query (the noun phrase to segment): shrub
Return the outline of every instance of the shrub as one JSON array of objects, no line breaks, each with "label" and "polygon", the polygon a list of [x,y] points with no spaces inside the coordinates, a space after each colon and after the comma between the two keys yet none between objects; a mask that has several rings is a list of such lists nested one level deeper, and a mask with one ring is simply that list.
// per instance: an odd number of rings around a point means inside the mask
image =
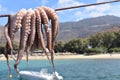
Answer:
[{"label": "shrub", "polygon": [[19,49],[19,45],[17,44],[13,44],[13,48],[14,50],[18,50]]},{"label": "shrub", "polygon": [[4,46],[0,46],[0,54],[3,54],[4,52]]},{"label": "shrub", "polygon": [[99,48],[89,48],[85,49],[86,54],[95,54],[104,53],[105,52],[105,48],[101,48],[103,47]]},{"label": "shrub", "polygon": [[57,42],[55,44],[55,49],[54,49],[56,53],[59,52],[64,52],[64,47],[65,43],[61,41]]}]

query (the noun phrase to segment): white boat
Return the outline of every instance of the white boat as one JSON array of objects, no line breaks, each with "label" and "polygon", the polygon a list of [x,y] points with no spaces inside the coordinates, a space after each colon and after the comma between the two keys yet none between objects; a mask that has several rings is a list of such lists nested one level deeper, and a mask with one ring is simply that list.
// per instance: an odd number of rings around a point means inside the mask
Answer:
[{"label": "white boat", "polygon": [[58,75],[58,73],[56,72],[52,74],[49,74],[45,71],[47,70],[41,70],[40,72],[28,71],[20,71],[19,74],[21,79],[30,80],[63,80],[63,77]]}]

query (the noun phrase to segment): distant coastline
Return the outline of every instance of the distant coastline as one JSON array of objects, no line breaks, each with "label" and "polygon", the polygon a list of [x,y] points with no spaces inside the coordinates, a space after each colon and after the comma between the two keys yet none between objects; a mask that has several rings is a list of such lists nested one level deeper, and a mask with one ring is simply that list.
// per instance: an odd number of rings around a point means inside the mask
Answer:
[{"label": "distant coastline", "polygon": [[[97,55],[91,55],[87,56],[83,55],[55,55],[55,60],[61,59],[59,60],[70,59],[120,59],[120,54],[99,54]],[[47,60],[47,57],[44,55],[35,55],[33,56],[29,56],[29,60]],[[0,59],[1,60],[6,60],[6,59],[3,54],[2,56],[1,54]],[[26,56],[24,56],[23,59],[24,61],[26,58]],[[12,60],[12,58],[9,59]]]}]

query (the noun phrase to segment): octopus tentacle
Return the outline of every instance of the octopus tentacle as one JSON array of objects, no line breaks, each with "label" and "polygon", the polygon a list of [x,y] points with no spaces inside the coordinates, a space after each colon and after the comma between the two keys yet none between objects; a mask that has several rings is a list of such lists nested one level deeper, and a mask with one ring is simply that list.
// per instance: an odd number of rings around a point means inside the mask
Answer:
[{"label": "octopus tentacle", "polygon": [[58,27],[59,27],[58,23],[58,19],[57,18],[54,20],[52,20],[52,33],[53,31],[52,36],[52,47],[54,50],[55,41],[58,34]]},{"label": "octopus tentacle", "polygon": [[48,28],[47,32],[47,36],[48,40],[47,39],[48,42],[47,47],[49,50],[50,52],[52,49],[52,45],[51,47],[52,42],[51,39],[52,41],[51,36],[51,28]]},{"label": "octopus tentacle", "polygon": [[11,70],[9,62],[8,49],[11,47],[12,48],[10,40],[8,33],[8,24],[10,23],[7,23],[4,28],[4,34],[7,41],[5,48],[5,52],[4,50],[5,53],[4,54],[6,58],[7,63],[10,74],[11,74]]},{"label": "octopus tentacle", "polygon": [[9,62],[9,58],[8,54],[11,54],[11,56],[15,62],[15,58],[13,56],[12,52],[13,48],[10,37],[10,25],[11,21],[10,23],[11,16],[9,16],[8,19],[8,23],[5,25],[4,30],[4,35],[6,39],[6,43],[4,51],[4,54],[6,58],[7,63],[9,70],[9,71],[11,75],[11,70]]},{"label": "octopus tentacle", "polygon": [[[31,46],[31,51],[38,49],[40,46],[38,43],[39,43],[37,31],[37,28],[35,26],[35,36],[32,47]],[[35,22],[35,24],[36,24],[36,23]]]},{"label": "octopus tentacle", "polygon": [[34,11],[33,14],[31,16],[31,24],[30,29],[31,29],[30,33],[28,37],[26,48],[26,58],[28,64],[28,56],[30,49],[31,51],[31,45],[32,47],[35,37],[36,26],[35,28],[36,17]]},{"label": "octopus tentacle", "polygon": [[35,9],[39,10],[39,12],[41,16],[41,21],[45,27],[45,29],[46,33],[49,27],[49,20],[47,15],[45,11],[40,7],[39,7]]},{"label": "octopus tentacle", "polygon": [[49,20],[47,15],[45,11],[40,7],[36,8],[39,10],[41,17],[41,21],[44,26],[45,31],[46,35],[47,43],[47,49],[50,44],[49,41],[50,39],[48,34],[50,33],[48,31],[49,27]]},{"label": "octopus tentacle", "polygon": [[58,21],[58,17],[56,13],[53,9],[48,7],[42,6],[41,9],[42,7],[45,11],[49,19],[51,19],[52,25],[52,46],[54,49],[54,46],[57,34],[58,34],[58,26],[59,28]]},{"label": "octopus tentacle", "polygon": [[12,20],[11,26],[13,26],[11,33],[11,38],[13,41],[15,33],[17,32],[20,27],[22,27],[22,20],[25,13],[27,12],[26,9],[22,9],[15,15],[14,16]]},{"label": "octopus tentacle", "polygon": [[52,47],[52,41],[51,34],[52,36],[51,31],[51,29],[49,27],[48,32],[48,41],[49,45],[48,43],[48,48],[51,54],[51,60],[53,68],[54,73],[56,71],[54,63],[54,51]]},{"label": "octopus tentacle", "polygon": [[[12,52],[13,48],[10,37],[8,33],[9,32],[8,29],[9,24],[7,23],[4,28],[4,34],[7,41],[6,46],[5,50],[6,49],[7,50],[6,53],[7,55],[10,51],[11,56],[15,62],[15,58],[13,56]],[[7,46],[8,46],[8,47],[7,48]]]},{"label": "octopus tentacle", "polygon": [[[9,31],[9,36],[10,40],[9,38],[10,42],[9,40],[8,44],[11,45],[10,48],[12,49],[10,51],[12,55],[12,53],[13,47],[12,47],[14,37],[15,33],[19,28],[20,26],[21,28],[21,23],[23,16],[26,11],[25,9],[21,9],[17,14],[13,15],[10,16],[9,22],[9,26],[8,33]],[[16,59],[11,55],[13,58],[15,62]]]},{"label": "octopus tentacle", "polygon": [[54,71],[55,71],[54,62],[54,49],[53,51],[54,47],[54,46],[57,34],[58,34],[58,26],[59,28],[58,23],[58,17],[55,11],[52,9],[48,7],[42,6],[41,9],[42,7],[45,11],[49,19],[51,19],[52,25],[52,43],[51,44],[52,48],[50,52],[51,52],[51,59],[53,66]]},{"label": "octopus tentacle", "polygon": [[28,35],[30,32],[30,27],[31,23],[30,25],[31,19],[31,10],[30,8],[24,16],[22,22],[21,33],[20,38],[20,42],[18,54],[16,63],[14,65],[15,68],[17,73],[18,73],[17,66],[22,58],[24,54],[25,46],[27,41]]},{"label": "octopus tentacle", "polygon": [[49,57],[47,53],[48,53],[48,50],[46,49],[43,37],[41,29],[41,15],[40,17],[39,12],[36,8],[35,12],[37,17],[36,19],[36,23],[37,31],[38,35],[39,43],[41,47],[45,53],[47,57],[47,58],[49,61],[50,63],[50,61]]},{"label": "octopus tentacle", "polygon": [[13,48],[10,37],[9,38],[8,29],[8,25],[9,27],[8,23],[7,23],[4,28],[4,34],[7,41],[8,44],[9,42],[9,46],[12,50]]},{"label": "octopus tentacle", "polygon": [[58,33],[58,26],[59,28],[58,21],[58,17],[56,13],[53,9],[48,7],[42,6],[41,9],[42,7],[45,11],[49,19],[51,19],[52,25],[52,42],[54,43],[57,35]]}]

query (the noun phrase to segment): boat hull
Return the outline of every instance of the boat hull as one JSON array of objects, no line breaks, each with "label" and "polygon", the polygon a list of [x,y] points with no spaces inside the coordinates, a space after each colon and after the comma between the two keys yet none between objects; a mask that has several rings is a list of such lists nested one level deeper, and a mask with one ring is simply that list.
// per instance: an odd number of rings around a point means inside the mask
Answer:
[{"label": "boat hull", "polygon": [[63,78],[62,77],[57,75],[58,76],[54,76],[54,74],[50,75],[51,74],[41,74],[40,72],[28,71],[20,71],[19,73],[20,75],[20,79],[31,80],[63,80]]}]

